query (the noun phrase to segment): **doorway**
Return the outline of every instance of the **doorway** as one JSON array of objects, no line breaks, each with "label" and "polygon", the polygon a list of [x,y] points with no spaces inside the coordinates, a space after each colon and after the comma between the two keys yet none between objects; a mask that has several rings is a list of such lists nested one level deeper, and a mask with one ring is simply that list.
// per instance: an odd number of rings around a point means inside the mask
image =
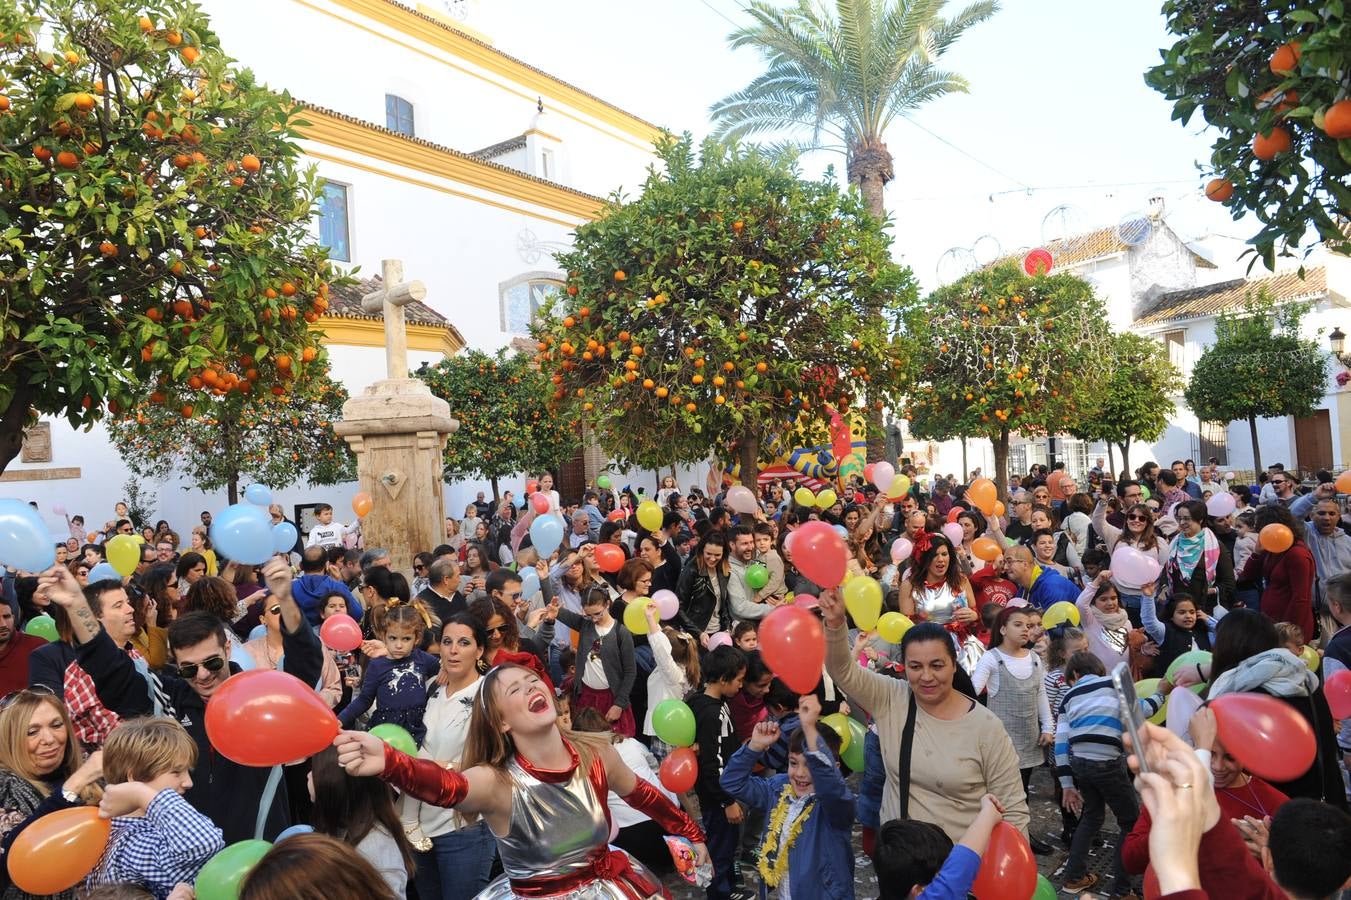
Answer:
[{"label": "doorway", "polygon": [[1329,409],[1314,410],[1311,416],[1295,419],[1296,465],[1302,474],[1309,475],[1320,469],[1331,469],[1333,459]]}]

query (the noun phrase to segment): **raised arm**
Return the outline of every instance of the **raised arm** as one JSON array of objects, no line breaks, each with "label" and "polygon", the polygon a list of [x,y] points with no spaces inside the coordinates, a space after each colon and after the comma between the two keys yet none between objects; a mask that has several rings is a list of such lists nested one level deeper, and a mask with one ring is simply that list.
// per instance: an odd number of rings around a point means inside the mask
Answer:
[{"label": "raised arm", "polygon": [[1105,495],[1100,495],[1097,503],[1091,515],[1091,521],[1096,531],[1103,539],[1110,551],[1115,546],[1121,535],[1121,530],[1110,524],[1107,520],[1108,501]]},{"label": "raised arm", "polygon": [[477,766],[462,773],[447,769],[435,761],[417,759],[395,749],[367,732],[340,731],[334,740],[340,766],[351,776],[377,776],[409,795],[425,803],[444,808],[453,808],[465,814],[480,814],[498,819],[498,825],[504,825],[511,806],[511,786],[489,767]]},{"label": "raised arm", "polygon": [[820,607],[824,615],[826,651],[825,668],[840,690],[857,702],[876,719],[882,719],[891,712],[893,704],[908,688],[893,678],[863,669],[853,659],[848,641],[844,604],[834,589],[821,591]]}]

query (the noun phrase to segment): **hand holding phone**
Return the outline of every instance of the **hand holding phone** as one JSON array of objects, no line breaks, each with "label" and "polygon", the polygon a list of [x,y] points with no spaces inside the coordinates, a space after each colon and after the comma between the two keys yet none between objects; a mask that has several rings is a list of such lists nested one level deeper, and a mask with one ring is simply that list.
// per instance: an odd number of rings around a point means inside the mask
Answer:
[{"label": "hand holding phone", "polygon": [[1138,700],[1128,663],[1122,662],[1112,669],[1111,677],[1120,708],[1120,714],[1126,734],[1130,739],[1130,748],[1138,762],[1138,770],[1141,775],[1151,772],[1148,763],[1144,734],[1146,721]]}]

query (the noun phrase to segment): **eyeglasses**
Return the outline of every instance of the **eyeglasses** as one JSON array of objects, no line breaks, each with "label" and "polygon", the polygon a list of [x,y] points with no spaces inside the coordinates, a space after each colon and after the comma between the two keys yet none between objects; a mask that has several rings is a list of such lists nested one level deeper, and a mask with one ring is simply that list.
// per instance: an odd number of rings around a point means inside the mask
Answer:
[{"label": "eyeglasses", "polygon": [[415,571],[420,571],[425,569],[427,567],[423,564],[415,563],[413,567]]},{"label": "eyeglasses", "polygon": [[280,605],[273,605],[267,609],[267,613],[271,615],[278,615],[281,613],[282,609]]},{"label": "eyeglasses", "polygon": [[1125,517],[1127,521],[1134,521],[1149,522],[1151,517],[1145,514],[1139,513],[1132,513]]},{"label": "eyeglasses", "polygon": [[1271,479],[1271,484],[1274,486],[1279,486],[1287,483],[1286,479]]},{"label": "eyeglasses", "polygon": [[57,696],[55,691],[47,685],[41,684],[35,684],[28,687],[8,693],[2,698],[0,698],[0,710],[5,709],[15,701],[25,694],[38,697],[53,697]]},{"label": "eyeglasses", "polygon": [[185,663],[177,666],[177,672],[180,677],[189,680],[195,679],[199,673],[199,669],[203,668],[209,673],[219,673],[225,666],[227,661],[223,656],[215,655],[204,660],[200,663]]},{"label": "eyeglasses", "polygon": [[511,601],[520,601],[523,597],[523,591],[517,591],[506,594],[507,599]]},{"label": "eyeglasses", "polygon": [[504,635],[508,629],[507,624],[496,626],[490,626],[485,628],[485,633],[489,635],[496,633]]},{"label": "eyeglasses", "polygon": [[1175,520],[1179,525],[1189,523],[1194,521],[1190,516],[1178,515],[1174,515]]}]

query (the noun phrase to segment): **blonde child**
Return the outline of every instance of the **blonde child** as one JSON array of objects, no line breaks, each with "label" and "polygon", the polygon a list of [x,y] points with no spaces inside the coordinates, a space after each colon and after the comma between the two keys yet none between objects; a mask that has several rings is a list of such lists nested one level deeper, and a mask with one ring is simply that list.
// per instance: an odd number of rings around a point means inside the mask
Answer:
[{"label": "blonde child", "polygon": [[426,680],[438,673],[440,666],[438,658],[418,648],[427,625],[420,610],[412,606],[402,605],[388,609],[377,605],[371,611],[371,624],[383,646],[375,645],[358,693],[338,714],[343,727],[348,729],[375,703],[376,707],[367,727],[383,724],[396,724],[406,729],[420,745],[425,732],[423,717],[427,699]]},{"label": "blonde child", "polygon": [[103,772],[108,783],[99,806],[101,817],[113,819],[108,848],[88,880],[89,885],[131,883],[145,887],[159,900],[166,899],[179,883],[191,884],[206,861],[225,847],[222,832],[208,817],[194,809],[182,795],[193,784],[189,774],[197,759],[197,744],[175,719],[159,717],[123,721],[110,733],[103,748]]},{"label": "blonde child", "polygon": [[698,648],[693,638],[682,630],[660,626],[655,604],[647,604],[645,611],[649,626],[649,642],[656,665],[647,679],[648,707],[643,726],[643,733],[651,738],[650,749],[659,761],[665,759],[674,748],[657,737],[653,724],[653,710],[664,700],[673,698],[680,700],[700,683],[700,672]]}]

